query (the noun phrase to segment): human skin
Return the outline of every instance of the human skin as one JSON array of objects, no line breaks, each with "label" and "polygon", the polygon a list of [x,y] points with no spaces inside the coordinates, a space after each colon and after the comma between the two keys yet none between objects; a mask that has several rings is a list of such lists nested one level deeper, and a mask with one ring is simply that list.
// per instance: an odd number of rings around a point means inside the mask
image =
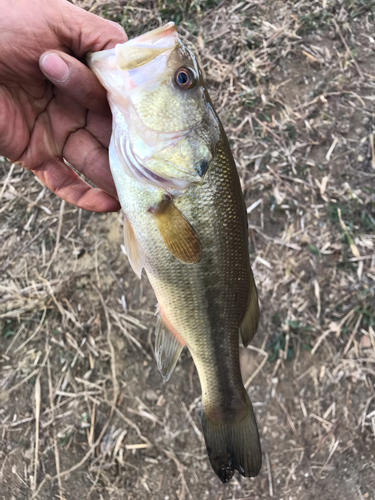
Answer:
[{"label": "human skin", "polygon": [[[104,90],[94,75],[83,62],[86,52],[108,49],[128,40],[124,30],[118,25],[81,9],[64,0],[0,0],[0,154],[31,171],[51,190],[61,198],[80,208],[98,212],[116,211],[120,209],[114,184],[109,167],[107,148],[111,132],[111,115]],[[98,187],[92,188],[78,174],[63,162],[64,158]]]}]

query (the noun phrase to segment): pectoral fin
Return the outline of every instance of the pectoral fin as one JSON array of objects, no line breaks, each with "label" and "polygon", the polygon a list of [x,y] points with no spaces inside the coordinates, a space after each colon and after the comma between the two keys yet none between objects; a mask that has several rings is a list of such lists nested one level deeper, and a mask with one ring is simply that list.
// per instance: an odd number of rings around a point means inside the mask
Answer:
[{"label": "pectoral fin", "polygon": [[250,342],[253,338],[257,330],[258,323],[259,319],[259,311],[257,291],[252,272],[251,273],[251,280],[249,294],[248,304],[246,312],[241,324],[240,328],[240,332],[243,344],[246,347]]},{"label": "pectoral fin", "polygon": [[144,266],[144,255],[134,232],[134,230],[129,220],[124,215],[124,244],[126,252],[128,258],[132,268],[139,278],[141,278],[142,269]]},{"label": "pectoral fin", "polygon": [[169,379],[176,365],[184,345],[171,331],[164,321],[162,317],[159,316],[156,329],[155,355],[159,371],[165,380]]},{"label": "pectoral fin", "polygon": [[152,212],[155,217],[157,225],[165,243],[170,252],[179,260],[185,263],[198,263],[201,257],[201,245],[198,237],[193,227],[171,200],[164,198],[161,202]]}]

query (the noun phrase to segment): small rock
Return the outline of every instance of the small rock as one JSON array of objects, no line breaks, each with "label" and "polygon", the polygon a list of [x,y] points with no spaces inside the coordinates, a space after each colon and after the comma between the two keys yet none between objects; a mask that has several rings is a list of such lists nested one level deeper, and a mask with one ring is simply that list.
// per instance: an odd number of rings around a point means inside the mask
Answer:
[{"label": "small rock", "polygon": [[146,399],[150,401],[157,401],[159,397],[156,393],[156,392],[150,389],[148,389],[145,394]]},{"label": "small rock", "polygon": [[122,351],[125,347],[125,340],[120,337],[119,337],[115,339],[115,342],[114,342],[118,351]]},{"label": "small rock", "polygon": [[30,460],[32,459],[34,455],[34,451],[33,448],[32,448],[25,450],[23,453],[25,459]]},{"label": "small rock", "polygon": [[306,244],[306,245],[310,243],[310,238],[308,234],[306,233],[304,233],[301,238],[300,242],[302,245],[305,244]]},{"label": "small rock", "polygon": [[371,339],[366,335],[363,335],[360,341],[360,347],[364,349],[372,347]]}]

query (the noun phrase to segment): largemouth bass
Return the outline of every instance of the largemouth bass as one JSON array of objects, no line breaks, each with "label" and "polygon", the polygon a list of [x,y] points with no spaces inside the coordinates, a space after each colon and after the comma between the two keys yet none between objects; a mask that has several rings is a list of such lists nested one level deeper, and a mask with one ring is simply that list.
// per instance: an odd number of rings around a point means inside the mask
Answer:
[{"label": "largemouth bass", "polygon": [[203,409],[202,422],[207,451],[212,467],[222,482],[228,481],[236,470],[245,477],[257,476],[261,466],[261,453],[257,426],[251,402],[242,382],[239,359],[239,333],[245,346],[250,342],[256,332],[258,321],[258,298],[249,260],[247,216],[237,171],[223,127],[213,108],[199,67],[193,54],[181,41],[174,22],[108,50],[88,55],[89,65],[106,89],[113,116],[113,128],[109,151],[111,169],[124,215],[125,248],[132,267],[139,277],[144,267],[157,298],[159,316],[156,328],[155,354],[159,369],[165,379],[169,379],[184,346],[188,347],[196,366],[201,384]]}]

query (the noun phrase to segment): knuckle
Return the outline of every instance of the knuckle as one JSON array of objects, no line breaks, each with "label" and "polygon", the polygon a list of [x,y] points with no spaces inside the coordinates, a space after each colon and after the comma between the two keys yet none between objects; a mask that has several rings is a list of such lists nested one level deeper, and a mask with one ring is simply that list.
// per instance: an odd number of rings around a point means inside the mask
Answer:
[{"label": "knuckle", "polygon": [[[125,31],[121,25],[115,22],[110,20],[106,20],[109,26],[108,26],[111,30],[115,36],[117,34],[116,38],[114,35],[115,42],[117,39],[117,37],[121,37],[122,40],[125,36],[125,41],[124,39],[125,42],[128,38]],[[119,43],[118,40],[117,43]]]}]

